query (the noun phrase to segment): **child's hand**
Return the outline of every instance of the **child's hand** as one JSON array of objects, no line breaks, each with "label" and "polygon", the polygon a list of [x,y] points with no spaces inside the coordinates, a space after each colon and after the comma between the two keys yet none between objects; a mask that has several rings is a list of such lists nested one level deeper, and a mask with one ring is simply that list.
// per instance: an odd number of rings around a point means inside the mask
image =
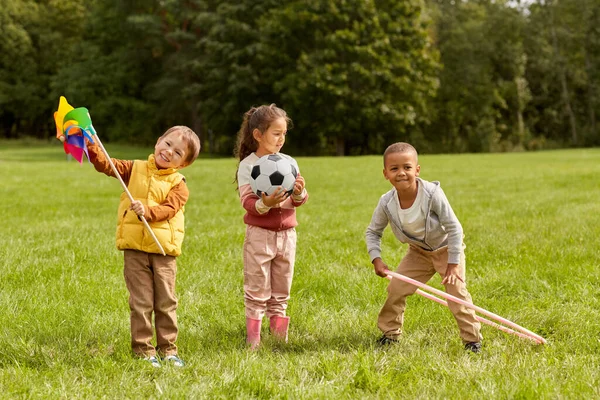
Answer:
[{"label": "child's hand", "polygon": [[458,268],[458,264],[448,264],[448,266],[444,277],[441,283],[446,284],[455,285],[457,281],[458,280],[464,283],[464,280],[460,277],[458,273],[459,269]]},{"label": "child's hand", "polygon": [[138,216],[143,217],[145,213],[145,209],[143,203],[142,205],[141,201],[136,200],[131,203],[130,209],[134,211]]},{"label": "child's hand", "polygon": [[387,277],[387,272],[389,272],[387,265],[383,262],[381,258],[375,258],[373,261],[374,269],[375,273],[379,276],[384,278]]},{"label": "child's hand", "polygon": [[272,194],[268,196],[263,192],[262,195],[262,200],[265,205],[269,207],[273,207],[275,206],[289,197],[288,193],[281,187],[278,187]]},{"label": "child's hand", "polygon": [[305,181],[303,177],[299,174],[298,175],[295,181],[294,187],[293,194],[297,196],[302,194],[303,191],[305,186]]}]

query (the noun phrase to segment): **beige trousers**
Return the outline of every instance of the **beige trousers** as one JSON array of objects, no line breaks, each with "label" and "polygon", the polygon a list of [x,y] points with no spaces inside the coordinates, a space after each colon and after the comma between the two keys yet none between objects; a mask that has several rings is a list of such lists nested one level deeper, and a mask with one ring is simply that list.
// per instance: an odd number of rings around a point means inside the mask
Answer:
[{"label": "beige trousers", "polygon": [[[175,293],[176,268],[176,256],[165,256],[133,250],[124,250],[124,275],[129,295],[131,334],[131,342],[133,351],[136,355],[143,356],[155,355],[157,351],[162,355],[169,355],[177,353],[176,341],[178,333],[176,311],[178,303]],[[157,344],[156,348],[151,344],[153,338],[152,317],[153,312],[155,323]]]},{"label": "beige trousers", "polygon": [[[437,272],[443,277],[446,271],[448,257],[447,246],[434,251],[426,251],[415,246],[410,246],[408,251],[398,267],[397,272],[425,284]],[[418,288],[412,284],[396,279],[392,279],[387,288],[388,294],[386,301],[379,314],[378,321],[378,326],[385,336],[395,339],[402,333],[403,319],[407,297],[415,292]],[[458,324],[460,337],[464,343],[481,341],[480,324],[476,319],[475,312],[471,309],[452,301],[447,301],[449,308]],[[465,301],[472,303],[471,297],[467,290],[465,283],[458,281],[455,285],[446,284],[445,289],[447,293]],[[465,282],[465,258],[463,252],[459,266],[459,275]]]},{"label": "beige trousers", "polygon": [[244,266],[244,285],[245,313],[247,318],[262,319],[265,314],[269,318],[273,316],[285,316],[293,277],[296,246],[296,232],[294,228],[283,231],[272,231],[248,224],[243,248]]}]

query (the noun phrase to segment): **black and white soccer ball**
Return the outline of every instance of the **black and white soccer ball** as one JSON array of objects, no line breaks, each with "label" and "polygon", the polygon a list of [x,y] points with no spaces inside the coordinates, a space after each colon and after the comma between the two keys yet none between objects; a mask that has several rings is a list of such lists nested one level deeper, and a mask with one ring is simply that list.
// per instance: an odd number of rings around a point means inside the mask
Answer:
[{"label": "black and white soccer ball", "polygon": [[298,174],[298,165],[294,159],[284,157],[278,154],[270,154],[259,158],[253,166],[251,172],[250,184],[253,191],[260,197],[262,193],[270,196],[280,185],[289,195],[293,192],[295,180]]}]

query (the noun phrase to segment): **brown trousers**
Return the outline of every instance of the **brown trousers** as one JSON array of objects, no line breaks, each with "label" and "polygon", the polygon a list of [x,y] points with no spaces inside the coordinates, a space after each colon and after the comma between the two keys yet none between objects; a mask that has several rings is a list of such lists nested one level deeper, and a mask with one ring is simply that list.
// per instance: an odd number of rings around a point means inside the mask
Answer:
[{"label": "brown trousers", "polygon": [[[415,246],[410,246],[408,251],[398,267],[397,272],[425,284],[437,272],[443,277],[447,269],[448,259],[447,246],[434,251],[426,251]],[[379,314],[378,321],[378,326],[385,336],[396,339],[402,333],[403,319],[407,297],[415,292],[418,288],[412,284],[396,279],[392,279],[387,288],[388,294],[387,299]],[[455,302],[448,300],[448,307],[452,313],[458,325],[461,339],[464,343],[481,341],[480,325],[473,310]],[[445,289],[447,293],[472,304],[472,299],[466,288],[466,284],[457,280],[455,285],[446,284]],[[459,275],[465,282],[465,258],[463,252],[459,266]]]},{"label": "brown trousers", "polygon": [[244,262],[244,282],[245,314],[247,318],[260,319],[266,314],[267,318],[274,316],[285,316],[293,277],[296,247],[296,232],[294,228],[281,231],[272,231],[248,224],[244,244],[243,250]]},{"label": "brown trousers", "polygon": [[[155,355],[157,351],[164,356],[177,353],[176,341],[178,333],[176,311],[178,303],[175,293],[176,269],[176,256],[165,256],[133,250],[124,250],[124,275],[129,295],[131,333],[131,343],[133,352],[139,356],[148,356]],[[152,326],[152,316],[153,312],[155,321],[157,347],[152,346],[153,331]]]}]

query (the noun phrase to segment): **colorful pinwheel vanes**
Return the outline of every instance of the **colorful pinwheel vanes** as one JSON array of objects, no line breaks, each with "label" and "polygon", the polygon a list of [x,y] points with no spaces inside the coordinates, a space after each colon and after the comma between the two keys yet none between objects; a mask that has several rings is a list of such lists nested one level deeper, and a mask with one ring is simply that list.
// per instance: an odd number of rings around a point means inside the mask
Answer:
[{"label": "colorful pinwheel vanes", "polygon": [[86,107],[74,108],[69,104],[64,96],[61,95],[58,109],[54,114],[54,118],[56,126],[56,136],[63,144],[65,153],[71,155],[80,163],[82,163],[83,157],[83,152],[89,158],[85,141],[86,138],[93,143],[93,136],[97,134],[93,127],[90,115]]}]

